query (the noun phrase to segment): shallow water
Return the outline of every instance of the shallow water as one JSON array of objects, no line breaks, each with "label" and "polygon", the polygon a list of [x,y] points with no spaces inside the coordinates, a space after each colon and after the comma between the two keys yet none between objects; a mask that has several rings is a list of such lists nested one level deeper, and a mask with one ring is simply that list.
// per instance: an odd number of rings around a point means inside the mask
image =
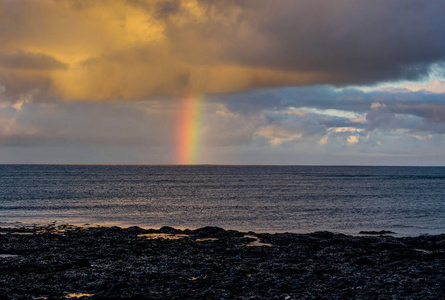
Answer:
[{"label": "shallow water", "polygon": [[246,231],[267,232],[309,232],[321,230],[355,234],[362,230],[390,230],[402,235],[436,234],[445,232],[445,167],[363,167],[257,166],[65,166],[43,165],[0,165],[0,226],[47,224],[51,222],[74,224],[127,225],[158,228],[165,225],[180,228],[196,228],[210,225]]}]

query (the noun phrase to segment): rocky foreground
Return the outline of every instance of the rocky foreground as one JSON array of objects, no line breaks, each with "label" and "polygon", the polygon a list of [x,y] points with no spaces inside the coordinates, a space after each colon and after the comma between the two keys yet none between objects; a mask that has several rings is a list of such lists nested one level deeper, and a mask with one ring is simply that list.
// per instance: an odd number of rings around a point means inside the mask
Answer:
[{"label": "rocky foreground", "polygon": [[21,228],[0,228],[0,299],[63,299],[72,298],[95,299],[346,299],[445,299],[445,235],[396,238],[389,236],[364,236],[356,237],[326,232],[318,232],[310,234],[267,234],[245,233],[213,227],[207,227],[195,230],[180,230],[164,226],[159,230],[145,230],[138,227],[123,228],[113,227],[82,228],[64,225],[50,225],[43,227]]}]

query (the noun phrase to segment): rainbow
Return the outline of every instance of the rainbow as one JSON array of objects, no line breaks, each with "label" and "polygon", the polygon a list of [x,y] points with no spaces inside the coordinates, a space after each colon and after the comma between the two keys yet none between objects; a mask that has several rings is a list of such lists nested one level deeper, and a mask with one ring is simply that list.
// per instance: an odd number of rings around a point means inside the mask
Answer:
[{"label": "rainbow", "polygon": [[178,125],[177,136],[177,156],[176,158],[177,164],[185,165],[198,163],[199,157],[199,150],[201,134],[200,135],[201,125],[201,113],[203,101],[203,96],[191,93],[182,100]]}]

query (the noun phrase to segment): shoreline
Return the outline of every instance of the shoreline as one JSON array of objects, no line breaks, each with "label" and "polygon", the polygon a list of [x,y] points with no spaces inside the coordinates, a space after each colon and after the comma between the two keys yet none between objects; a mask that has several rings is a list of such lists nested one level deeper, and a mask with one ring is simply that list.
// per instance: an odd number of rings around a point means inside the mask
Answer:
[{"label": "shoreline", "polygon": [[84,227],[50,224],[50,225],[18,228],[0,227],[0,299],[159,299],[184,297],[190,299],[242,299],[247,298],[306,299],[325,297],[330,299],[353,298],[445,299],[445,234],[410,237],[396,237],[389,235],[372,235],[354,236],[323,231],[303,234],[295,233],[266,233],[244,232],[213,227],[183,230],[165,226],[159,229],[145,229],[135,226],[125,228],[115,227]]},{"label": "shoreline", "polygon": [[406,230],[404,231],[394,231],[379,227],[377,228],[358,227],[353,230],[351,229],[344,230],[319,228],[307,229],[301,229],[297,230],[293,228],[288,230],[284,229],[264,229],[241,227],[242,228],[232,227],[227,227],[219,225],[187,226],[189,225],[181,226],[175,225],[155,224],[151,225],[143,224],[137,224],[122,222],[90,222],[86,221],[72,222],[65,222],[61,220],[58,221],[49,221],[46,223],[40,223],[30,222],[26,223],[18,222],[0,222],[0,231],[2,228],[24,230],[22,229],[46,228],[50,226],[59,227],[68,227],[88,229],[93,228],[103,228],[118,227],[123,229],[127,229],[133,227],[137,227],[146,230],[159,230],[163,227],[169,227],[181,230],[195,230],[199,228],[210,227],[217,227],[232,231],[261,233],[270,234],[283,234],[287,233],[294,234],[310,234],[315,232],[324,231],[331,232],[335,234],[354,236],[362,236],[367,235],[366,232],[372,232],[368,235],[389,235],[395,237],[408,237],[433,236],[445,234],[445,232],[435,230],[431,232],[417,230],[413,231]]}]

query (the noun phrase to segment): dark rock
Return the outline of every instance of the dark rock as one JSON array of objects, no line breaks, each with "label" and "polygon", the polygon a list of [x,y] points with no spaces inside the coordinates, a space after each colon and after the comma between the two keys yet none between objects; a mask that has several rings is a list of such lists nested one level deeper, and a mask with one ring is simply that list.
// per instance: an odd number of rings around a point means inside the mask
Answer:
[{"label": "dark rock", "polygon": [[384,230],[380,230],[382,231],[360,231],[359,234],[370,235],[380,235],[391,234],[395,234],[395,232]]},{"label": "dark rock", "polygon": [[373,245],[376,248],[380,250],[390,250],[407,248],[407,245],[397,241],[381,241],[383,242],[379,242]]},{"label": "dark rock", "polygon": [[169,234],[180,234],[182,231],[178,229],[173,228],[168,226],[164,226],[160,228],[159,232]]},{"label": "dark rock", "polygon": [[193,231],[193,233],[199,235],[204,236],[208,236],[217,234],[226,233],[226,229],[225,231],[223,228],[208,226],[206,227],[200,228]]},{"label": "dark rock", "polygon": [[355,264],[360,265],[364,265],[369,266],[371,267],[376,265],[376,264],[375,260],[374,260],[369,257],[360,257],[354,261]]},{"label": "dark rock", "polygon": [[330,239],[334,237],[334,233],[326,231],[320,231],[312,233],[311,232],[310,236],[323,239]]},{"label": "dark rock", "polygon": [[[18,257],[0,257],[0,299],[63,299],[70,293],[84,294],[83,299],[343,299],[444,299],[445,257],[445,235],[402,238],[381,235],[355,237],[327,232],[317,232],[310,234],[281,233],[277,234],[246,233],[214,227],[183,231],[170,227],[146,230],[138,227],[122,228],[115,227],[83,228],[50,225],[9,231],[0,228],[6,234],[0,235],[0,253],[20,254]],[[147,239],[139,235],[145,233],[182,234],[176,239]],[[256,239],[273,246],[253,246]],[[13,234],[18,231],[32,233],[25,235]]]},{"label": "dark rock", "polygon": [[127,229],[126,231],[130,233],[137,234],[141,234],[146,233],[146,230],[141,228],[137,226],[133,226],[128,228]]}]

